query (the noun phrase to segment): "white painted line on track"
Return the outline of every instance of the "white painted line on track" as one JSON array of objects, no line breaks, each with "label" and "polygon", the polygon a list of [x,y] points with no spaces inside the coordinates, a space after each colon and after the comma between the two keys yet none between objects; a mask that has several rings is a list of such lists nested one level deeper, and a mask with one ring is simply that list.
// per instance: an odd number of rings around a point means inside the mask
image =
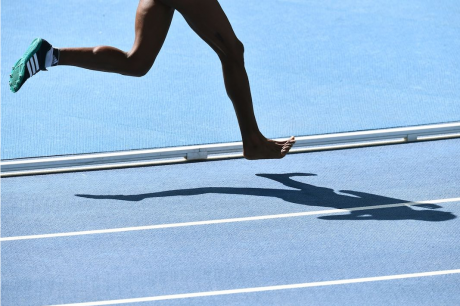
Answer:
[{"label": "white painted line on track", "polygon": [[453,270],[449,270],[415,273],[362,278],[348,279],[305,283],[282,285],[275,286],[257,287],[228,290],[212,291],[192,293],[146,297],[126,299],[99,301],[67,304],[51,305],[49,306],[95,306],[147,302],[152,301],[170,300],[190,298],[237,294],[269,291],[293,289],[327,286],[370,282],[392,280],[423,277],[456,274],[460,274],[460,269]]},{"label": "white painted line on track", "polygon": [[0,238],[0,242],[37,239],[76,236],[113,233],[136,231],[161,229],[193,226],[206,225],[229,223],[253,221],[306,216],[330,214],[334,214],[355,211],[391,208],[405,206],[413,206],[427,204],[436,204],[452,202],[460,202],[460,197],[456,198],[452,198],[432,200],[412,202],[390,204],[370,206],[358,207],[343,209],[336,209],[284,214],[270,215],[247,217],[224,219],[211,220],[176,223],[143,226],[119,228],[95,230],[70,232],[35,235],[4,237]]}]

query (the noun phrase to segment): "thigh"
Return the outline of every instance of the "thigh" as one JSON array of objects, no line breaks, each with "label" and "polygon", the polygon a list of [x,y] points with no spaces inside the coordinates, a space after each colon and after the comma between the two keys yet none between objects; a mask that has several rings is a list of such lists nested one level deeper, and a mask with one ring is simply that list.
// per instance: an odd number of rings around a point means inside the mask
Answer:
[{"label": "thigh", "polygon": [[164,3],[172,7],[182,14],[185,19],[192,29],[216,51],[220,55],[226,55],[229,50],[235,47],[239,47],[241,44],[237,38],[229,21],[221,6],[217,0],[160,0]]},{"label": "thigh", "polygon": [[152,64],[159,52],[163,44],[171,24],[172,18],[174,13],[174,9],[158,0],[140,0],[137,8],[135,24],[135,41],[131,51],[129,53],[131,57],[137,57],[151,60]]}]

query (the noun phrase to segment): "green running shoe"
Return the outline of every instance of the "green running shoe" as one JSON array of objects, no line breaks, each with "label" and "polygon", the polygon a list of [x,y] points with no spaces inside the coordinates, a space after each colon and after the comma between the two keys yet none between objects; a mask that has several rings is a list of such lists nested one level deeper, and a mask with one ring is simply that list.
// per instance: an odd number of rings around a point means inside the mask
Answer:
[{"label": "green running shoe", "polygon": [[52,47],[47,41],[41,38],[34,39],[25,53],[16,63],[12,69],[9,83],[11,91],[15,93],[20,89],[27,79],[39,72],[43,70],[46,71],[45,62],[46,57],[47,53]]}]

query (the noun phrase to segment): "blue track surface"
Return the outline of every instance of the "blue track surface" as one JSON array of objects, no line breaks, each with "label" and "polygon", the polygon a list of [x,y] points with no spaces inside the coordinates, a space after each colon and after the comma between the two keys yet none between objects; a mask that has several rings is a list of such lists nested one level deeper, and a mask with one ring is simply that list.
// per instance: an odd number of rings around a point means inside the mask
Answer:
[{"label": "blue track surface", "polygon": [[[268,0],[264,1],[222,0],[221,4],[228,15],[238,36],[246,46],[246,62],[252,88],[257,118],[262,131],[269,137],[283,137],[434,123],[460,120],[460,69],[459,2],[455,0],[436,2],[426,0],[390,1],[381,2],[357,0],[333,1]],[[15,95],[9,91],[7,82],[11,67],[35,37],[44,37],[57,47],[111,45],[126,50],[130,50],[134,37],[134,17],[137,1],[67,0],[2,0],[1,21],[2,27],[1,46],[2,159],[136,149],[237,141],[241,139],[232,106],[225,93],[218,58],[188,27],[180,14],[175,15],[169,35],[153,69],[146,77],[138,79],[65,67],[53,68],[34,77]]]},{"label": "blue track surface", "polygon": [[[460,201],[447,203],[306,216],[289,218],[80,236],[2,242],[2,306],[43,305],[129,298],[368,277],[455,269],[459,269]],[[131,169],[2,179],[2,237],[32,235],[196,221],[369,206],[427,200],[458,198],[460,140],[442,141],[329,152],[291,155],[282,160],[249,162],[243,159]],[[454,305],[460,303],[458,292],[459,274],[387,281],[166,301],[147,305],[304,305],[306,300],[311,305]]]}]

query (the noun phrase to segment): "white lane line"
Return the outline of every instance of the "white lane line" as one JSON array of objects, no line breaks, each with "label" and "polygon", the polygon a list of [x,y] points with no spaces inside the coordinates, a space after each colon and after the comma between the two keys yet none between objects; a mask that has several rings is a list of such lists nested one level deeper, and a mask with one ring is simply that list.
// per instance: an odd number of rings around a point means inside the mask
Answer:
[{"label": "white lane line", "polygon": [[349,208],[345,209],[336,209],[316,211],[295,213],[247,217],[224,219],[210,220],[189,222],[177,223],[154,225],[131,227],[107,229],[84,231],[69,232],[48,234],[34,235],[20,236],[4,237],[0,238],[0,242],[24,240],[49,238],[65,237],[87,235],[124,232],[161,229],[181,227],[218,224],[264,220],[296,217],[339,213],[363,210],[369,210],[391,208],[403,206],[413,206],[425,204],[435,204],[453,202],[460,202],[460,197],[456,198],[452,198],[433,200],[422,201],[381,205]]},{"label": "white lane line", "polygon": [[126,299],[99,301],[68,304],[50,305],[51,306],[94,306],[119,304],[136,303],[152,301],[169,300],[212,296],[247,293],[292,289],[338,285],[379,281],[402,279],[453,274],[460,274],[460,269],[451,270],[435,271],[418,273],[404,274],[384,276],[361,278],[327,281],[304,283],[273,286],[245,288],[229,290],[212,291],[192,293],[169,295]]}]

